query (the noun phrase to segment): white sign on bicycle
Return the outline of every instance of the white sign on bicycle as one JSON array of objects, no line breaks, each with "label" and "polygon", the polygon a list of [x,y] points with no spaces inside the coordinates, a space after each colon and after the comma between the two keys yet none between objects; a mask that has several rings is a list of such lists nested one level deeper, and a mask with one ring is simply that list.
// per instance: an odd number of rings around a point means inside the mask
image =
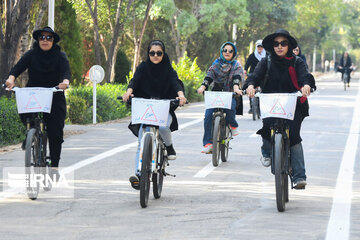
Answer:
[{"label": "white sign on bicycle", "polygon": [[233,93],[232,92],[228,92],[210,91],[205,91],[205,109],[218,108],[220,108],[231,109],[232,97]]},{"label": "white sign on bicycle", "polygon": [[131,109],[131,118],[132,124],[146,124],[158,126],[167,126],[168,117],[170,106],[170,100],[142,99],[144,98],[132,98]]},{"label": "white sign on bicycle", "polygon": [[42,88],[28,87],[26,88],[17,88],[16,91],[16,100],[18,112],[19,114],[24,113],[41,112],[50,113],[51,109],[52,102],[53,96],[53,89],[49,88]]},{"label": "white sign on bicycle", "polygon": [[287,119],[292,120],[294,119],[295,107],[296,109],[297,95],[295,94],[280,93],[282,94],[275,93],[277,94],[259,94],[260,102],[260,107],[261,115],[262,119],[271,117]]}]

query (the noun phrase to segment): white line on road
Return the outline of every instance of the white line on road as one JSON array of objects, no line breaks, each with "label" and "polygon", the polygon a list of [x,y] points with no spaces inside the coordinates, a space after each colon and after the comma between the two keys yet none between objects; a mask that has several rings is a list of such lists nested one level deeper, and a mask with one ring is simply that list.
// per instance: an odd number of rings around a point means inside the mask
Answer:
[{"label": "white line on road", "polygon": [[330,217],[327,230],[326,240],[336,240],[340,239],[345,240],[349,239],[350,221],[350,216],[352,197],[352,193],[353,171],[356,155],[359,137],[360,123],[360,88],[358,88],[358,92],[356,100],[354,104],[354,111],[351,126],[349,131],[349,135],[346,143],[338,176],[337,181],[336,187],[333,199],[333,203]]},{"label": "white line on road", "polygon": [[[209,163],[203,168],[196,173],[193,177],[198,178],[203,178],[207,176],[209,174],[214,170],[217,168],[213,166],[212,162]],[[219,161],[219,166],[221,163],[221,161]]]}]

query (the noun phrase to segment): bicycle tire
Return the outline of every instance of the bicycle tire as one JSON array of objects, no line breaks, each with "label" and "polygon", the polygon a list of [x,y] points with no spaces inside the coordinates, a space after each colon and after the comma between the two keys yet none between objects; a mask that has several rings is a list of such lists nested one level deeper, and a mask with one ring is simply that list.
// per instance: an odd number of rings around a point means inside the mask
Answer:
[{"label": "bicycle tire", "polygon": [[[48,140],[47,133],[46,131],[43,132],[42,141],[42,155],[41,162],[44,164],[42,164],[44,167],[44,175],[47,176],[51,176],[51,167],[49,162],[47,162],[47,144]],[[52,184],[49,182],[45,182],[44,185],[43,190],[46,191],[50,191],[52,188]]]},{"label": "bicycle tire", "polygon": [[260,112],[260,104],[259,97],[256,97],[256,104],[257,108],[256,106],[257,112],[257,117],[259,120],[261,115]]},{"label": "bicycle tire", "polygon": [[253,97],[251,101],[252,107],[252,118],[255,122],[257,115],[256,117],[257,111],[256,97]]},{"label": "bicycle tire", "polygon": [[283,138],[281,133],[277,133],[274,137],[274,142],[273,157],[275,168],[275,180],[276,200],[277,208],[279,212],[283,212],[285,209],[285,179],[287,176],[283,168],[284,168],[285,164],[285,151]]},{"label": "bicycle tire", "polygon": [[221,158],[222,162],[226,162],[228,159],[229,148],[230,138],[230,131],[229,127],[225,126],[224,127],[223,129],[222,127],[222,131],[226,132],[225,133],[222,138],[221,150]]},{"label": "bicycle tire", "polygon": [[25,157],[25,173],[28,180],[27,182],[26,180],[26,193],[29,198],[29,199],[33,200],[37,199],[39,192],[40,184],[36,181],[34,184],[32,180],[34,178],[30,177],[34,174],[38,174],[40,171],[38,164],[40,153],[40,144],[39,137],[37,129],[33,128],[28,131],[26,140]]},{"label": "bicycle tire", "polygon": [[212,137],[213,142],[212,157],[212,162],[214,167],[216,167],[219,165],[220,151],[220,116],[217,116],[214,121],[213,134],[213,139]]},{"label": "bicycle tire", "polygon": [[141,173],[140,182],[140,204],[142,208],[146,208],[148,204],[150,185],[151,166],[152,156],[152,137],[148,134],[146,134],[145,137],[143,150],[142,159]]},{"label": "bicycle tire", "polygon": [[284,192],[285,202],[289,202],[289,190],[288,181],[289,183],[288,178],[289,180],[288,176],[285,176],[284,187]]},{"label": "bicycle tire", "polygon": [[157,165],[156,163],[157,168],[157,172],[152,174],[153,188],[153,194],[156,200],[157,199],[161,197],[161,196],[163,184],[164,172],[164,168],[165,168],[164,164],[166,164],[164,160],[164,148],[163,150],[161,146],[159,143],[157,150],[158,151],[157,156]]}]

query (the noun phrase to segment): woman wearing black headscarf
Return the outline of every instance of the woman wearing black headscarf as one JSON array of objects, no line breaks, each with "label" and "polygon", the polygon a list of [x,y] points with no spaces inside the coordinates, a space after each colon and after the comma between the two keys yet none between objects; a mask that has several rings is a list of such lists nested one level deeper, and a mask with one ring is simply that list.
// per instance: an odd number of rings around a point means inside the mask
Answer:
[{"label": "woman wearing black headscarf", "polygon": [[[306,180],[304,159],[303,150],[301,142],[300,131],[302,121],[308,115],[309,106],[306,96],[310,95],[310,91],[311,87],[315,87],[315,83],[311,74],[309,74],[305,65],[304,61],[300,58],[295,57],[292,50],[297,46],[297,42],[286,30],[280,29],[274,33],[267,36],[263,41],[263,46],[270,54],[271,63],[268,76],[266,80],[268,61],[268,57],[262,59],[256,67],[254,72],[246,81],[244,87],[251,98],[255,93],[255,87],[261,86],[263,93],[290,93],[298,91],[302,91],[303,97],[298,100],[296,107],[294,120],[289,121],[290,133],[290,142],[291,162],[293,171],[294,189],[300,189],[304,188],[306,184]],[[270,117],[263,120],[263,127],[258,132],[262,137],[263,141],[261,162],[266,167],[271,166],[270,124],[272,120]]]},{"label": "woman wearing black headscarf", "polygon": [[[165,46],[163,42],[158,40],[152,40],[148,47],[148,58],[138,66],[133,77],[129,83],[127,91],[123,96],[123,101],[127,101],[130,96],[145,98],[150,99],[150,98],[159,99],[171,99],[177,97],[180,101],[180,105],[183,105],[186,101],[183,90],[183,88],[178,80],[178,76],[176,72],[172,67],[168,56],[165,50]],[[163,140],[164,140],[169,160],[176,160],[176,153],[173,147],[172,141],[171,132],[178,129],[177,119],[173,109],[170,110],[168,123],[171,125],[167,127],[159,127],[159,132]],[[129,179],[133,188],[139,189],[139,173],[137,170],[139,150],[138,150],[136,160],[135,176],[131,176]],[[141,131],[138,131],[139,141],[141,138]],[[134,134],[137,135],[136,129]],[[131,127],[132,131],[135,128]]]},{"label": "woman wearing black headscarf", "polygon": [[[70,74],[70,67],[66,55],[57,44],[60,39],[59,35],[49,27],[45,27],[32,33],[35,42],[33,48],[25,53],[14,67],[10,71],[9,77],[6,81],[6,85],[10,89],[15,86],[15,79],[28,68],[29,79],[25,87],[46,87],[48,88],[57,86],[61,89],[65,90],[69,86]],[[52,105],[50,114],[46,113],[43,114],[47,128],[48,134],[51,163],[51,167],[55,169],[58,168],[63,140],[63,129],[65,124],[66,112],[66,104],[64,92],[55,92],[53,98]],[[22,120],[26,125],[26,114],[20,114]]]}]

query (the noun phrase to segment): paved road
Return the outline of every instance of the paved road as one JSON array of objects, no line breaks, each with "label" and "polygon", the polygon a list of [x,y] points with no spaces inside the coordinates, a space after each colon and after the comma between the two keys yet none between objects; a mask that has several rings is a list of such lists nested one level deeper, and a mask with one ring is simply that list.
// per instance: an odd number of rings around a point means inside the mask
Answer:
[{"label": "paved road", "polygon": [[[66,197],[49,192],[41,192],[37,200],[31,201],[22,194],[17,194],[5,197],[4,193],[0,193],[0,239],[266,239],[360,239],[360,181],[359,172],[360,146],[358,141],[360,117],[359,111],[355,112],[355,103],[360,101],[359,92],[359,74],[354,77],[350,88],[344,92],[338,75],[333,74],[318,79],[318,92],[310,98],[310,117],[304,121],[302,133],[307,169],[308,185],[305,191],[290,190],[290,201],[286,206],[286,211],[280,214],[276,208],[274,189],[274,176],[260,164],[260,138],[254,134],[261,125],[261,121],[252,121],[248,113],[237,117],[242,133],[231,142],[233,148],[229,155],[229,161],[213,169],[210,164],[211,156],[201,154],[203,106],[201,103],[194,103],[178,111],[177,115],[182,128],[173,135],[178,157],[168,169],[170,173],[177,174],[176,178],[166,177],[162,197],[157,200],[150,198],[148,208],[142,209],[139,204],[139,192],[130,187],[128,177],[133,174],[136,139],[127,129],[128,119],[116,123],[100,124],[93,126],[66,126],[66,130],[76,130],[83,133],[67,137],[64,145],[61,163],[62,167],[74,166],[75,188],[73,197]],[[0,153],[0,167],[23,166],[24,151],[16,150],[9,153]],[[245,96],[244,106],[247,113],[249,103]]]}]

